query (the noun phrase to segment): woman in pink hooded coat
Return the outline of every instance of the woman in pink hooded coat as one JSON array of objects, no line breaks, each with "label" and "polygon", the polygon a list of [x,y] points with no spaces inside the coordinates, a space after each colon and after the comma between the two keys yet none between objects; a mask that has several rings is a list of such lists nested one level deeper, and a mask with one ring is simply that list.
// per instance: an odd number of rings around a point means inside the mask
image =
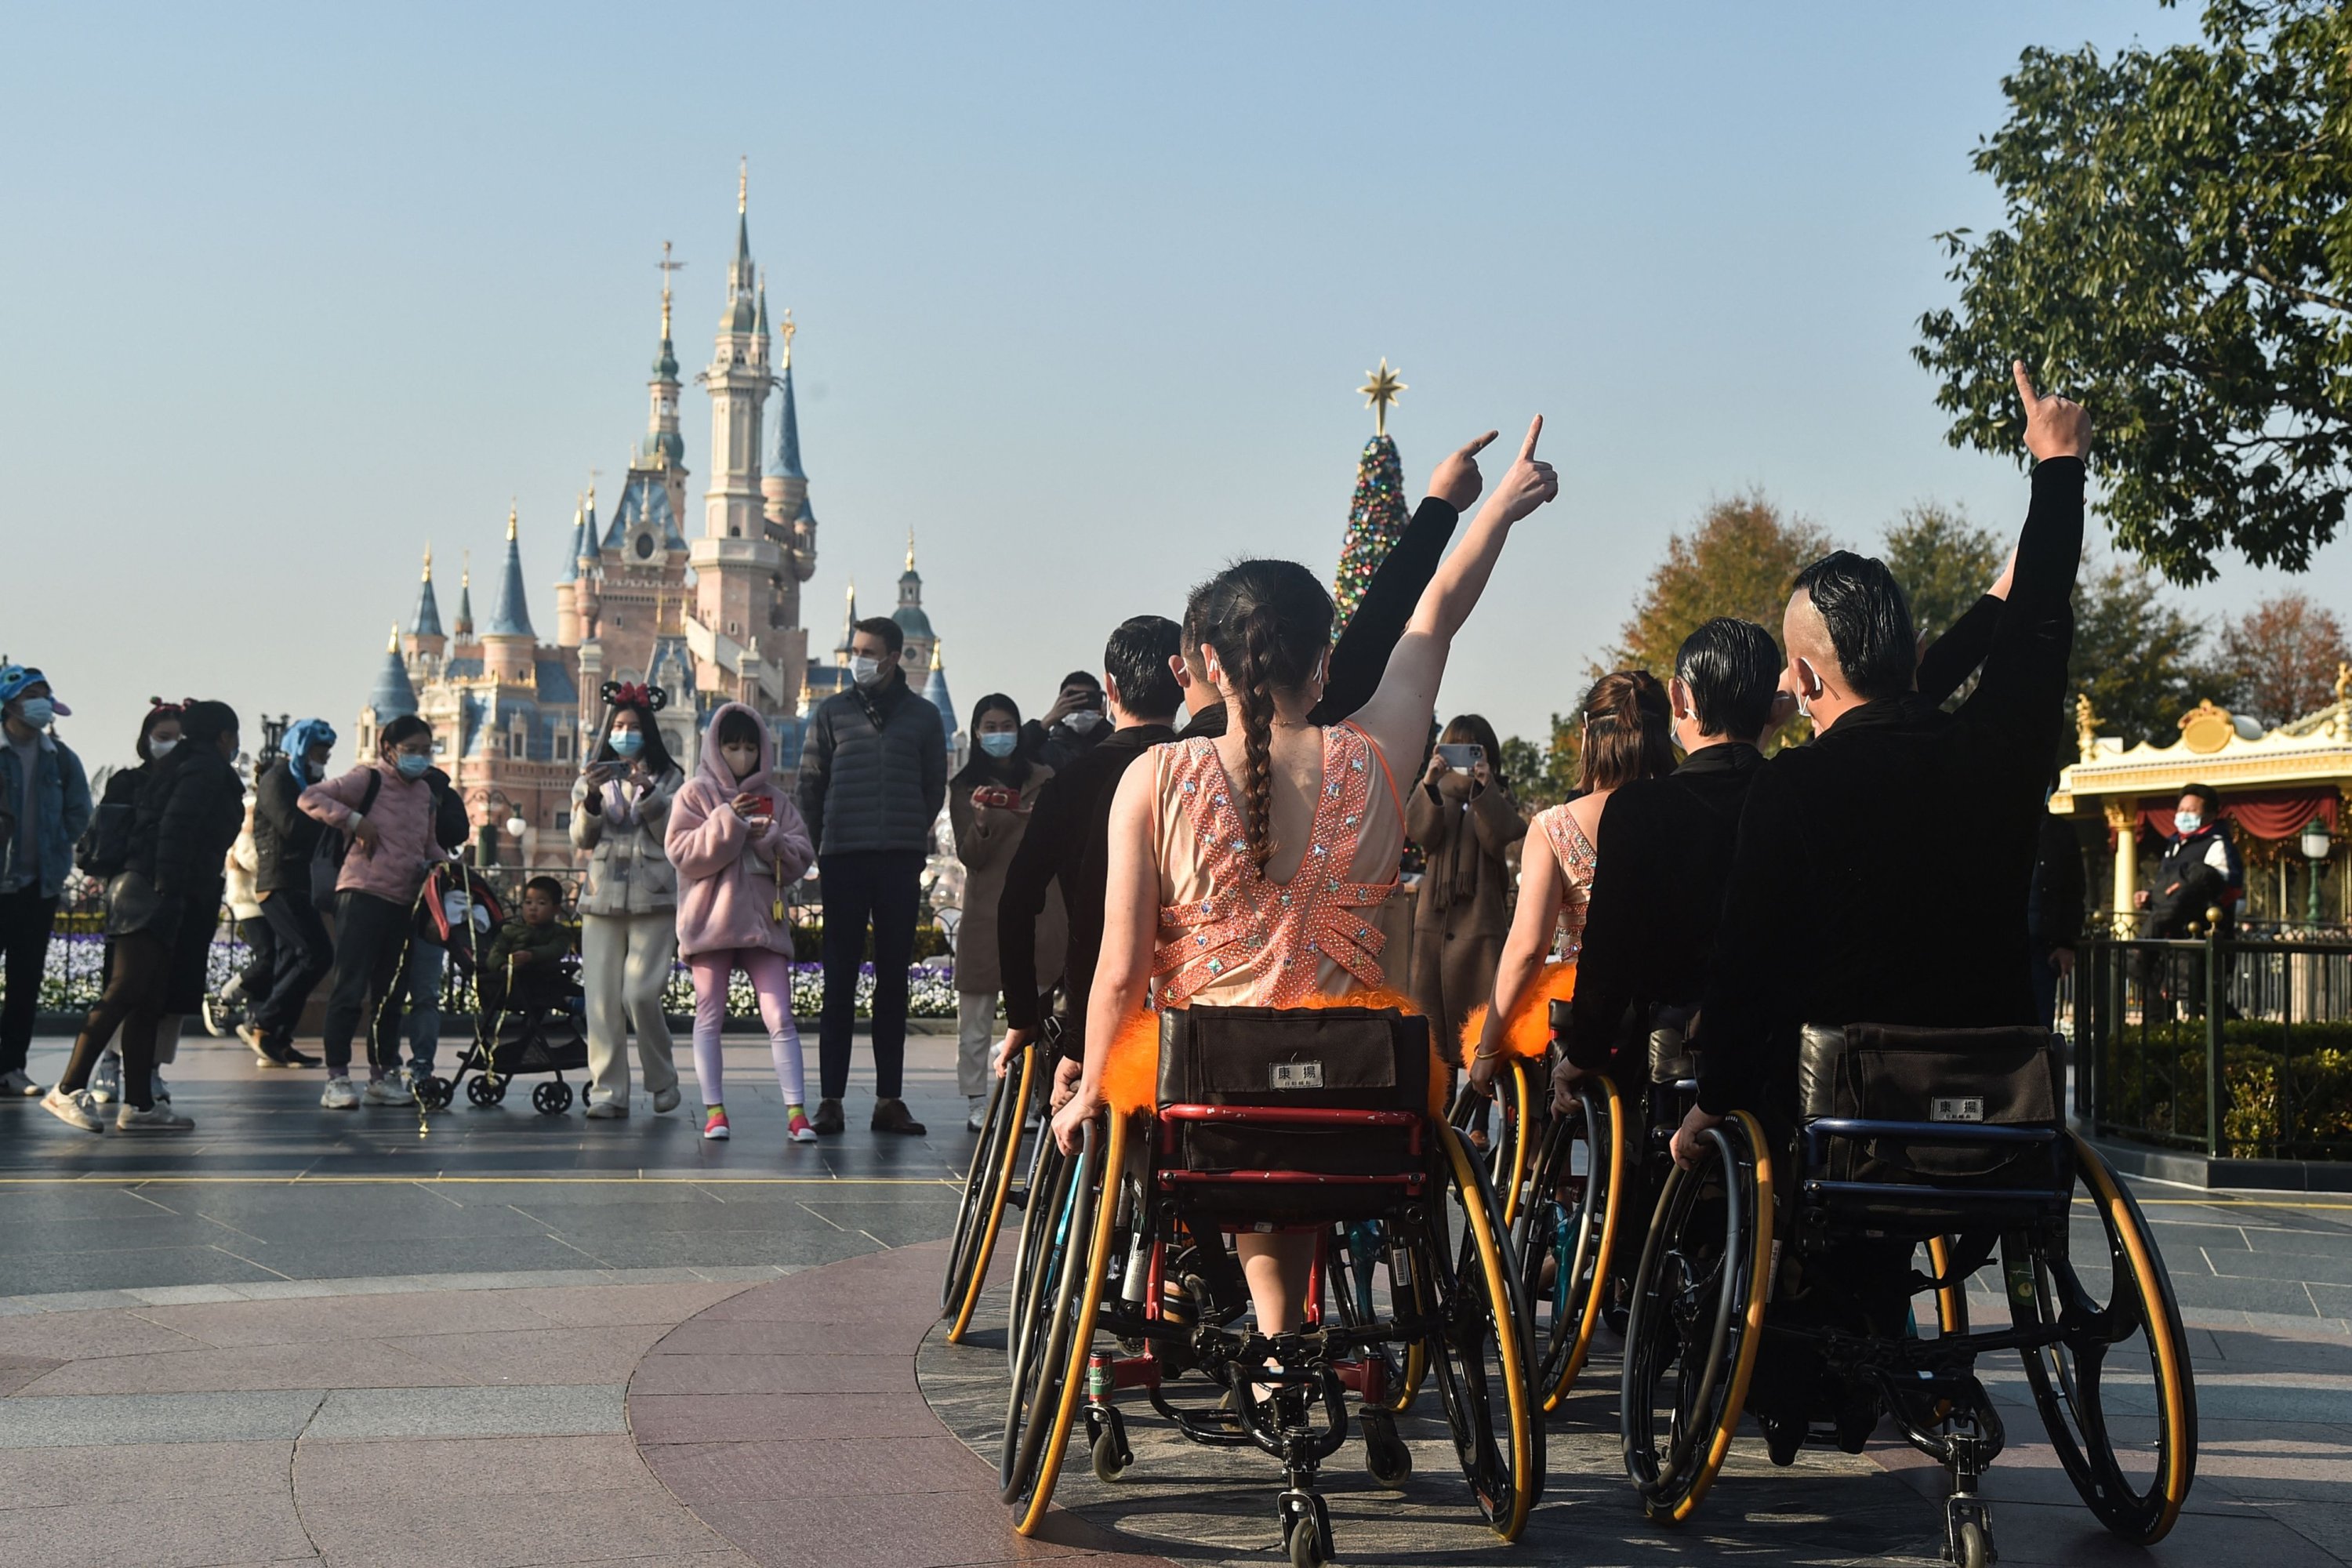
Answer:
[{"label": "woman in pink hooded coat", "polygon": [[688,960],[697,994],[692,1052],[706,1108],[705,1138],[726,1139],[730,1132],[724,1107],[720,1045],[731,973],[740,968],[751,981],[769,1035],[793,1142],[815,1141],[805,1110],[801,1046],[792,1009],[793,937],[784,915],[783,893],[814,861],[811,840],[788,788],[773,774],[773,742],[765,724],[750,708],[729,702],[712,714],[695,776],[680,789],[670,810],[666,847],[677,879],[678,952]]}]

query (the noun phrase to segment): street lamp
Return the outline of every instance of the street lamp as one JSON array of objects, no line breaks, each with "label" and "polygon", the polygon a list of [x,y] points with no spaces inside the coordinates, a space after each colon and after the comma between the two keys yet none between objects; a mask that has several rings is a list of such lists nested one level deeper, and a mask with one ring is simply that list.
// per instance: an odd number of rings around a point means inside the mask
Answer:
[{"label": "street lamp", "polygon": [[2322,872],[2332,851],[2332,841],[2327,825],[2321,819],[2315,817],[2304,827],[2299,847],[2309,863],[2306,923],[2315,927],[2320,921],[2320,885]]}]

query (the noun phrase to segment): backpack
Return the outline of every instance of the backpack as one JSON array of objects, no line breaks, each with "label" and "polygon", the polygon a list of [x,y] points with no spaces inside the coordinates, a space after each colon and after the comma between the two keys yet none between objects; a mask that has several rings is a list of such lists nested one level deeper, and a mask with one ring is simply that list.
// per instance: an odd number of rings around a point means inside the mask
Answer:
[{"label": "backpack", "polygon": [[[314,905],[326,905],[332,901],[339,875],[352,842],[352,836],[346,832],[321,834],[314,849],[310,870],[311,893]],[[362,802],[354,815],[364,816],[374,805],[383,785],[383,775],[380,770],[372,769]]]}]

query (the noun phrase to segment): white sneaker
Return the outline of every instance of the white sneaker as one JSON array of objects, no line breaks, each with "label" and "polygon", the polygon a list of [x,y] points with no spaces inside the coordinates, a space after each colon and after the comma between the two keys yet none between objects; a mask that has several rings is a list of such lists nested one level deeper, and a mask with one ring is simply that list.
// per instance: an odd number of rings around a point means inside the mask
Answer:
[{"label": "white sneaker", "polygon": [[652,1108],[657,1113],[667,1113],[677,1109],[681,1100],[681,1093],[678,1088],[674,1086],[656,1093],[652,1098]]},{"label": "white sneaker", "polygon": [[122,1063],[119,1054],[110,1049],[101,1053],[100,1058],[92,1072],[87,1089],[88,1096],[93,1103],[103,1104],[121,1100]]},{"label": "white sneaker", "polygon": [[371,1106],[402,1106],[414,1104],[415,1097],[404,1072],[397,1069],[382,1079],[371,1080],[362,1096],[364,1103]]},{"label": "white sneaker", "polygon": [[144,1110],[125,1103],[121,1109],[116,1119],[116,1131],[127,1133],[162,1132],[179,1132],[192,1131],[194,1123],[192,1119],[175,1112],[167,1101],[159,1101],[153,1108]]},{"label": "white sneaker", "polygon": [[586,1118],[606,1120],[626,1119],[631,1114],[628,1101],[618,1100],[594,1100],[587,1108],[584,1113]]},{"label": "white sneaker", "polygon": [[41,1099],[39,1103],[42,1108],[69,1125],[92,1133],[102,1132],[104,1122],[90,1110],[85,1097],[79,1093],[68,1094],[53,1086]]},{"label": "white sneaker", "polygon": [[984,1127],[988,1101],[985,1096],[970,1097],[967,1130],[974,1133],[981,1132]]},{"label": "white sneaker", "polygon": [[349,1110],[356,1108],[360,1102],[360,1091],[346,1074],[329,1077],[319,1102],[322,1108],[331,1110]]}]

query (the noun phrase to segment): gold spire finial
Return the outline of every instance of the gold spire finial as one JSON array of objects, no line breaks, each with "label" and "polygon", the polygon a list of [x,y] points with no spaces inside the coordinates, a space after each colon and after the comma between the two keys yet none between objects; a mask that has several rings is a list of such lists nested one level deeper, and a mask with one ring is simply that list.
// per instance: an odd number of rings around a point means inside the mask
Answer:
[{"label": "gold spire finial", "polygon": [[792,342],[797,330],[793,319],[791,309],[787,306],[782,312],[780,338],[782,344],[782,370],[789,371],[791,364]]},{"label": "gold spire finial", "polygon": [[1367,372],[1367,384],[1357,390],[1367,397],[1367,406],[1374,410],[1376,421],[1376,436],[1385,437],[1385,414],[1407,387],[1391,369],[1383,356],[1376,372]]},{"label": "gold spire finial", "polygon": [[509,542],[514,542],[518,536],[518,516],[517,506],[514,499],[510,498],[509,516],[507,521],[506,538]]},{"label": "gold spire finial", "polygon": [[423,581],[429,583],[432,577],[432,548],[428,540],[425,547],[423,561]]},{"label": "gold spire finial", "polygon": [[461,589],[470,588],[470,551],[467,550],[461,553]]},{"label": "gold spire finial", "polygon": [[906,555],[906,570],[911,573],[915,568],[915,555],[914,529],[910,523],[908,533],[908,542]]},{"label": "gold spire finial", "polygon": [[399,647],[399,627],[395,621],[392,626],[387,647],[387,652],[397,654]]},{"label": "gold spire finial", "polygon": [[740,160],[739,169],[739,216],[747,212],[748,182],[748,155],[743,155]]},{"label": "gold spire finial", "polygon": [[672,243],[665,239],[663,243],[663,258],[657,265],[663,273],[662,309],[662,339],[667,342],[671,336],[671,313],[672,297],[671,274],[687,264],[672,260]]}]

